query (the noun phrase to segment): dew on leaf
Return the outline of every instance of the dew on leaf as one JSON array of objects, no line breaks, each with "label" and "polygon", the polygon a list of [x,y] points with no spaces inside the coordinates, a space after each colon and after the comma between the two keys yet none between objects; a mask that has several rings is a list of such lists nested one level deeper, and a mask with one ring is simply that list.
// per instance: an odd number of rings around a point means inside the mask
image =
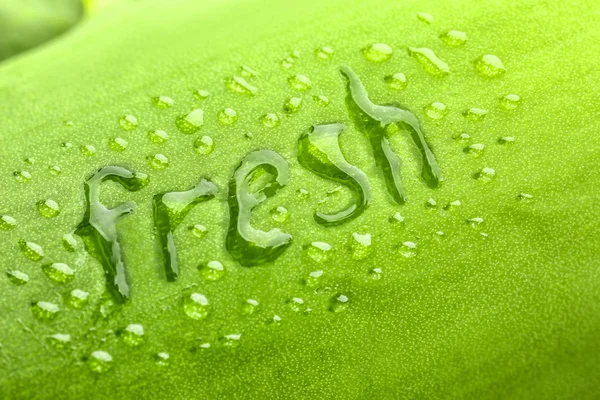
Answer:
[{"label": "dew on leaf", "polygon": [[318,263],[322,263],[328,260],[332,249],[331,245],[325,242],[316,241],[304,246],[304,250],[307,256],[311,258],[314,261]]},{"label": "dew on leaf", "polygon": [[204,225],[200,224],[195,224],[190,228],[192,235],[199,239],[203,238],[207,235],[208,231],[208,230]]},{"label": "dew on leaf", "polygon": [[267,113],[260,118],[260,120],[263,125],[264,126],[268,128],[274,128],[280,125],[280,119],[277,114],[273,113]]},{"label": "dew on leaf", "polygon": [[271,210],[270,214],[272,219],[277,222],[282,223],[286,222],[289,219],[290,213],[286,208],[282,206],[279,206]]},{"label": "dew on leaf", "polygon": [[164,352],[160,352],[154,355],[154,360],[157,365],[163,367],[169,366],[170,356],[168,353]]},{"label": "dew on leaf", "polygon": [[408,241],[402,243],[399,249],[400,254],[406,258],[411,258],[416,256],[417,252],[417,247],[416,243]]},{"label": "dew on leaf", "polygon": [[64,263],[53,263],[49,264],[46,264],[41,267],[43,271],[49,279],[57,283],[63,284],[71,282],[75,276],[75,271],[66,264]]},{"label": "dew on leaf", "polygon": [[323,95],[314,95],[313,98],[314,103],[321,107],[327,107],[330,103],[330,101],[328,97]]},{"label": "dew on leaf", "polygon": [[484,119],[488,112],[487,110],[479,108],[470,108],[470,109],[463,112],[463,115],[467,121],[481,121]]},{"label": "dew on leaf", "polygon": [[425,203],[425,207],[428,209],[432,210],[437,209],[437,203],[433,198],[429,198]]},{"label": "dew on leaf", "polygon": [[358,232],[353,232],[350,241],[350,246],[349,244],[352,259],[357,260],[363,260],[367,258],[371,255],[373,251],[372,242],[372,235],[368,233],[362,234],[356,233]]},{"label": "dew on leaf", "polygon": [[404,73],[403,73],[398,72],[391,75],[390,75],[384,77],[384,81],[388,87],[389,88],[393,90],[402,90],[406,88],[408,84],[407,78],[406,77]]},{"label": "dew on leaf", "polygon": [[59,306],[53,303],[43,301],[39,301],[32,304],[31,309],[33,316],[37,319],[44,322],[50,321],[54,320],[57,316],[60,310]]},{"label": "dew on leaf", "polygon": [[361,51],[364,57],[369,61],[377,63],[388,61],[391,57],[393,53],[393,49],[389,45],[381,43],[376,43],[362,49]]},{"label": "dew on leaf", "polygon": [[87,157],[93,156],[96,152],[97,151],[94,145],[83,145],[79,148],[81,154]]},{"label": "dew on leaf", "polygon": [[435,53],[434,51],[428,48],[422,48],[408,47],[408,53],[416,60],[417,60],[423,69],[432,76],[441,77],[447,76],[450,72],[448,64],[440,59]]},{"label": "dew on leaf", "polygon": [[480,228],[484,221],[483,218],[479,217],[475,217],[473,218],[467,219],[467,222],[471,227],[476,228]]},{"label": "dew on leaf", "polygon": [[204,122],[204,111],[201,109],[195,109],[190,112],[186,115],[181,115],[176,118],[176,126],[182,133],[187,134],[193,134],[199,130],[202,126]]},{"label": "dew on leaf", "polygon": [[510,144],[514,143],[515,139],[514,137],[510,136],[504,136],[498,139],[498,141],[499,144]]},{"label": "dew on leaf", "polygon": [[17,221],[12,217],[8,215],[2,215],[0,218],[0,230],[7,231],[13,230],[17,225]]},{"label": "dew on leaf", "polygon": [[69,233],[63,235],[62,240],[63,247],[68,251],[71,252],[75,252],[79,245],[73,234]]},{"label": "dew on leaf", "polygon": [[292,311],[297,312],[302,312],[306,311],[307,307],[307,306],[304,300],[298,297],[293,297],[286,302],[288,306]]},{"label": "dew on leaf", "polygon": [[242,313],[246,315],[250,315],[256,312],[258,307],[259,307],[259,303],[257,300],[253,299],[247,299],[242,305]]},{"label": "dew on leaf", "polygon": [[284,102],[283,109],[286,113],[291,114],[295,113],[299,111],[302,105],[302,101],[303,101],[301,97],[291,97]]},{"label": "dew on leaf", "polygon": [[404,218],[398,211],[391,216],[388,219],[390,223],[397,224],[404,224],[405,220],[405,216]]},{"label": "dew on leaf", "polygon": [[90,294],[89,293],[79,289],[73,289],[66,297],[66,301],[69,306],[75,309],[80,309],[87,305]]},{"label": "dew on leaf", "polygon": [[288,58],[283,59],[280,64],[283,68],[289,69],[290,68],[294,65],[295,61],[294,58],[290,57],[286,57]]},{"label": "dew on leaf", "polygon": [[448,210],[447,211],[455,208],[458,207],[462,206],[462,202],[459,200],[455,200],[453,201],[448,203],[444,208],[444,210]]},{"label": "dew on leaf", "polygon": [[107,352],[98,350],[93,352],[92,352],[87,360],[87,364],[91,371],[98,373],[104,373],[112,368],[113,360],[112,356]]},{"label": "dew on leaf", "polygon": [[225,272],[224,266],[221,262],[214,260],[209,261],[209,262],[199,265],[198,268],[203,279],[207,281],[216,281],[220,279],[224,276]]},{"label": "dew on leaf", "polygon": [[521,192],[517,197],[520,201],[527,202],[532,201],[533,197],[533,195]]},{"label": "dew on leaf", "polygon": [[193,92],[193,95],[196,100],[203,100],[209,97],[210,93],[207,91],[202,89],[198,89]]},{"label": "dew on leaf", "polygon": [[459,47],[464,45],[467,41],[467,34],[464,32],[456,30],[450,30],[440,35],[439,38],[447,45],[453,47]]},{"label": "dew on leaf", "polygon": [[458,135],[453,138],[458,142],[466,143],[470,141],[471,138],[469,134],[465,133],[462,133]]},{"label": "dew on leaf", "polygon": [[67,334],[65,334],[57,333],[52,335],[47,338],[47,342],[54,348],[58,350],[62,350],[64,349],[71,344],[71,335]]},{"label": "dew on leaf", "polygon": [[464,148],[463,151],[467,154],[477,157],[481,156],[483,153],[485,148],[484,144],[478,143],[476,143]]},{"label": "dew on leaf", "polygon": [[225,82],[226,87],[232,92],[246,95],[253,96],[258,92],[257,88],[246,81],[243,77],[234,76],[226,79]]},{"label": "dew on leaf", "polygon": [[425,114],[430,118],[434,120],[439,120],[443,118],[447,115],[448,111],[448,110],[447,106],[440,102],[433,102],[425,107],[424,110]]},{"label": "dew on leaf", "polygon": [[40,215],[46,218],[54,218],[59,215],[61,211],[60,207],[56,201],[49,199],[37,202],[37,208]]},{"label": "dew on leaf", "polygon": [[142,325],[138,324],[130,324],[122,331],[122,339],[125,344],[131,347],[135,347],[139,346],[145,342],[144,333],[144,329]]},{"label": "dew on leaf", "polygon": [[117,152],[121,152],[127,149],[128,145],[128,141],[122,138],[118,137],[109,140],[109,146],[111,150]]},{"label": "dew on leaf", "polygon": [[26,164],[30,165],[34,165],[36,163],[36,159],[32,157],[28,157],[23,160]]},{"label": "dew on leaf", "polygon": [[209,304],[208,299],[203,295],[199,293],[193,293],[185,299],[183,308],[186,315],[190,318],[196,320],[201,320],[206,318],[208,314]]},{"label": "dew on leaf", "polygon": [[218,121],[223,125],[230,125],[234,124],[237,120],[238,119],[238,115],[236,111],[234,109],[230,108],[225,108],[218,113]]},{"label": "dew on leaf", "polygon": [[317,58],[324,60],[329,60],[333,57],[334,53],[334,51],[331,47],[327,46],[323,46],[315,50],[315,54]]},{"label": "dew on leaf", "polygon": [[28,171],[22,170],[23,171],[18,171],[13,173],[14,176],[17,182],[22,183],[28,183],[31,181],[32,177],[30,173]]},{"label": "dew on leaf", "polygon": [[296,191],[296,197],[301,200],[305,200],[309,198],[310,198],[310,192],[307,190],[303,188],[301,188]]},{"label": "dew on leaf", "polygon": [[493,168],[485,167],[480,171],[475,174],[475,178],[480,181],[485,183],[489,182],[495,178],[496,174],[495,170]]},{"label": "dew on leaf", "polygon": [[288,78],[288,84],[294,89],[301,91],[306,91],[312,88],[312,83],[310,79],[306,76],[301,74],[297,74]]},{"label": "dew on leaf", "polygon": [[380,280],[382,277],[382,269],[377,267],[370,270],[368,275],[371,280]]},{"label": "dew on leaf", "polygon": [[132,115],[123,115],[119,120],[119,124],[121,128],[128,131],[135,130],[138,126],[139,125],[138,121],[136,117]]},{"label": "dew on leaf", "polygon": [[44,252],[41,246],[33,242],[29,242],[21,239],[18,243],[21,253],[27,258],[33,261],[37,261],[41,260],[44,256]]},{"label": "dew on leaf", "polygon": [[330,304],[329,310],[336,313],[343,312],[347,310],[349,303],[349,299],[346,295],[342,294],[336,294],[336,295],[332,297]]},{"label": "dew on leaf", "polygon": [[521,97],[515,94],[508,94],[499,99],[499,107],[505,110],[512,110],[516,109],[519,105],[521,101]]},{"label": "dew on leaf", "polygon": [[166,142],[169,138],[168,134],[163,130],[150,130],[152,131],[148,131],[147,135],[150,142],[154,144],[161,144]]},{"label": "dew on leaf", "polygon": [[158,96],[152,98],[152,103],[155,107],[160,108],[169,108],[173,106],[174,102],[174,101],[171,97],[165,96]]},{"label": "dew on leaf", "polygon": [[73,144],[69,142],[64,142],[60,144],[62,150],[65,151],[70,150],[73,146]]},{"label": "dew on leaf", "polygon": [[151,155],[147,157],[147,159],[149,166],[156,170],[163,170],[169,166],[169,160],[165,155],[158,153],[160,154]]},{"label": "dew on leaf", "polygon": [[52,165],[48,167],[48,170],[51,175],[56,176],[60,175],[62,172],[62,168],[58,165]]},{"label": "dew on leaf", "polygon": [[194,149],[196,153],[202,155],[206,155],[211,154],[215,147],[215,144],[213,140],[210,136],[205,135],[200,138],[196,139],[193,145]]},{"label": "dew on leaf", "polygon": [[254,77],[258,75],[258,72],[250,67],[244,65],[239,68],[239,73],[244,77]]},{"label": "dew on leaf", "polygon": [[275,314],[273,317],[267,320],[267,323],[269,326],[276,327],[280,326],[282,320],[280,316]]},{"label": "dew on leaf", "polygon": [[12,283],[17,286],[21,286],[24,285],[30,281],[29,275],[21,271],[17,270],[10,270],[6,272],[6,274],[11,283]]},{"label": "dew on leaf", "polygon": [[304,284],[308,287],[312,288],[316,287],[319,283],[325,271],[321,270],[317,270],[309,273],[304,280]]},{"label": "dew on leaf", "polygon": [[431,24],[434,20],[434,17],[430,14],[426,12],[417,12],[416,15],[417,19],[427,24]]},{"label": "dew on leaf", "polygon": [[229,348],[235,348],[239,346],[240,344],[241,334],[227,334],[220,338],[219,339],[219,343],[222,347]]},{"label": "dew on leaf", "polygon": [[486,54],[479,58],[474,62],[474,66],[481,75],[487,78],[495,78],[499,77],[505,73],[506,69],[501,61],[498,57],[494,55]]}]

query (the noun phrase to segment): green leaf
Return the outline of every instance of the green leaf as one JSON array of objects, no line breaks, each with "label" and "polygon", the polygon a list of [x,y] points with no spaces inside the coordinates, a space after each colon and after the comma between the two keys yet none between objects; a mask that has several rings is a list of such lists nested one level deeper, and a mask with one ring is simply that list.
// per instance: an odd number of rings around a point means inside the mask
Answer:
[{"label": "green leaf", "polygon": [[[598,5],[591,0],[566,4],[539,0],[502,3],[486,0],[444,4],[430,1],[207,1],[179,0],[134,2],[93,15],[68,35],[0,66],[1,131],[0,140],[0,261],[7,277],[0,279],[0,367],[0,398],[595,398],[600,389],[599,217],[600,188],[596,164],[600,158]],[[229,184],[242,160],[255,149],[277,152],[289,166],[288,184],[275,187],[272,169],[257,169],[241,180],[256,203],[248,225],[262,233],[277,229],[293,238],[275,262],[242,267],[227,251]],[[132,201],[137,207],[114,224],[130,291],[122,305],[107,291],[105,269],[74,231],[86,216],[86,180],[107,165],[150,176],[146,186],[130,192],[117,182],[103,182],[99,202],[109,210]],[[303,167],[298,160],[298,139],[315,125],[345,124],[339,143],[345,162],[365,172],[372,190],[371,201],[361,215],[336,227],[317,224],[314,213],[337,213],[353,201],[352,191]],[[339,68],[351,66],[374,104],[416,115],[424,140],[414,143],[410,126],[390,124],[382,135],[400,161],[405,203],[401,206],[390,196],[368,136],[348,107],[347,82]],[[172,232],[180,271],[176,280],[168,281],[153,215],[155,194],[188,191],[206,178],[219,188],[214,199],[194,205]],[[440,186],[432,189],[422,177],[425,143],[444,175]]]}]

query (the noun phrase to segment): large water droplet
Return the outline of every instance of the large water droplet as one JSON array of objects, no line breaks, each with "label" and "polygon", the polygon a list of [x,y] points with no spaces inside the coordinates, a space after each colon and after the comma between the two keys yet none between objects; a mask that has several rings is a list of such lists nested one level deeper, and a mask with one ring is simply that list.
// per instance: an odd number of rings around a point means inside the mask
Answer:
[{"label": "large water droplet", "polygon": [[152,102],[155,107],[160,108],[169,108],[173,106],[174,102],[174,101],[171,97],[165,96],[158,96],[152,98]]},{"label": "large water droplet", "polygon": [[280,125],[280,119],[277,114],[273,113],[269,113],[264,115],[260,118],[261,123],[266,127],[269,128],[274,128]]},{"label": "large water droplet", "polygon": [[75,275],[75,271],[66,264],[62,263],[53,263],[51,264],[46,264],[41,267],[43,271],[49,279],[57,283],[65,284],[70,282],[74,279]]},{"label": "large water droplet", "polygon": [[122,333],[122,338],[124,343],[129,346],[134,347],[139,346],[145,342],[144,335],[144,329],[142,325],[138,324],[129,324]]},{"label": "large water droplet", "polygon": [[121,128],[128,131],[135,130],[138,126],[139,125],[138,121],[136,117],[132,115],[124,115],[126,116],[122,116],[119,120],[119,124]]},{"label": "large water droplet", "polygon": [[60,310],[59,306],[53,303],[43,301],[39,301],[32,304],[31,309],[33,316],[37,319],[45,322],[54,320],[57,316]]},{"label": "large water droplet", "polygon": [[349,299],[346,295],[342,294],[336,294],[336,295],[332,297],[329,310],[336,313],[343,312],[347,310],[349,305]]},{"label": "large water droplet", "polygon": [[66,301],[69,306],[75,309],[80,309],[87,305],[90,294],[89,293],[79,289],[73,289],[68,295]]},{"label": "large water droplet", "polygon": [[291,97],[284,102],[283,109],[286,113],[291,114],[298,112],[301,108],[302,104],[302,97]]},{"label": "large water droplet", "polygon": [[440,35],[439,38],[447,45],[453,47],[459,47],[463,45],[467,42],[467,37],[466,33],[461,31],[455,30],[450,30]]},{"label": "large water droplet", "polygon": [[238,115],[236,111],[234,109],[230,108],[225,108],[218,113],[218,119],[221,124],[226,125],[231,125],[235,123],[238,119]]},{"label": "large water droplet", "polygon": [[304,246],[304,250],[307,256],[311,258],[314,261],[318,263],[322,263],[328,260],[331,252],[332,252],[332,246],[325,242],[314,241],[314,242]]},{"label": "large water droplet", "polygon": [[215,144],[213,140],[210,136],[201,136],[203,137],[197,139],[194,143],[193,147],[194,147],[195,152],[201,155],[206,155],[211,154],[215,147]]},{"label": "large water droplet", "polygon": [[294,89],[301,91],[306,91],[312,88],[312,83],[310,79],[306,76],[301,74],[297,74],[288,78],[288,82],[290,86]]},{"label": "large water droplet", "polygon": [[225,80],[225,85],[233,92],[246,95],[254,96],[258,92],[257,88],[249,83],[242,77],[235,76]]},{"label": "large water droplet", "polygon": [[406,88],[408,84],[408,82],[406,76],[402,73],[398,72],[384,77],[384,81],[389,88],[393,90],[402,90]]},{"label": "large water droplet", "polygon": [[117,152],[121,152],[127,149],[128,145],[128,141],[122,138],[118,137],[109,140],[109,146],[111,150]]},{"label": "large water droplet", "polygon": [[0,218],[0,230],[7,231],[12,230],[17,226],[17,222],[13,217],[6,215],[2,215]]},{"label": "large water droplet", "polygon": [[409,47],[408,52],[413,58],[417,60],[423,69],[428,73],[433,76],[440,77],[447,76],[450,72],[449,65],[437,57],[434,51],[428,48],[421,48]]},{"label": "large water droplet", "polygon": [[447,115],[448,111],[448,110],[447,106],[440,102],[433,102],[425,107],[424,110],[425,114],[430,118],[434,120],[439,120],[443,118]]},{"label": "large water droplet", "polygon": [[201,109],[195,109],[190,112],[186,115],[181,115],[176,118],[176,126],[182,133],[187,134],[192,134],[198,131],[202,126],[204,122],[204,111]]},{"label": "large water droplet", "polygon": [[372,235],[368,233],[364,234],[353,232],[350,241],[350,250],[353,260],[363,260],[367,258],[371,255],[373,251],[372,242]]},{"label": "large water droplet", "polygon": [[6,272],[6,274],[11,283],[18,286],[20,286],[24,285],[30,281],[29,275],[21,271],[17,270],[10,270]]},{"label": "large water droplet", "polygon": [[98,373],[104,373],[112,368],[113,360],[112,356],[108,353],[104,351],[99,350],[91,353],[87,361],[87,364],[91,371]]},{"label": "large water droplet", "polygon": [[21,239],[18,243],[22,254],[27,258],[33,261],[37,261],[41,260],[44,256],[44,252],[41,246],[33,242],[29,242]]},{"label": "large water droplet", "polygon": [[32,177],[30,173],[28,171],[22,170],[23,171],[18,171],[13,173],[14,176],[17,182],[22,183],[27,183],[31,181]]},{"label": "large water droplet", "polygon": [[53,218],[57,217],[60,213],[60,208],[58,204],[54,200],[48,199],[49,200],[38,201],[37,206],[38,211],[44,218]]},{"label": "large water droplet", "polygon": [[199,265],[198,268],[202,277],[207,281],[215,281],[219,280],[224,276],[225,272],[224,266],[221,262],[214,260],[209,261],[209,262]]},{"label": "large water droplet", "polygon": [[515,94],[508,94],[499,99],[499,107],[505,110],[512,110],[516,109],[519,105],[521,101],[521,97]]},{"label": "large water droplet", "polygon": [[487,78],[496,78],[504,74],[507,71],[502,62],[497,56],[488,54],[482,56],[474,62],[475,67],[481,75]]},{"label": "large water droplet", "polygon": [[324,60],[328,60],[332,58],[334,54],[334,50],[330,47],[328,46],[324,46],[315,50],[315,55],[320,59]]},{"label": "large water droplet", "polygon": [[170,163],[168,158],[164,155],[159,153],[160,154],[151,155],[147,157],[147,159],[149,166],[156,170],[163,170],[168,167]]},{"label": "large water droplet", "polygon": [[366,47],[361,50],[364,57],[369,61],[379,63],[384,62],[390,59],[393,53],[393,49],[389,45],[380,43],[376,43]]},{"label": "large water droplet", "polygon": [[75,252],[79,245],[73,234],[69,233],[63,235],[62,240],[63,247],[68,251],[71,252]]},{"label": "large water droplet", "polygon": [[161,144],[166,142],[169,138],[168,134],[163,130],[150,130],[152,131],[148,131],[147,135],[150,142],[154,144]]},{"label": "large water droplet", "polygon": [[187,316],[192,319],[197,320],[201,320],[206,318],[208,314],[209,308],[209,302],[207,298],[203,295],[198,293],[193,293],[185,299],[184,304],[184,311]]}]

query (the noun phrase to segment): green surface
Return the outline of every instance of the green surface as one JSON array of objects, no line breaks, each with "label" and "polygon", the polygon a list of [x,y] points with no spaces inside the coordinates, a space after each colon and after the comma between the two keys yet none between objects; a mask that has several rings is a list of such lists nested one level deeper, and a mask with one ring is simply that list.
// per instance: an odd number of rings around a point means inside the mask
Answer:
[{"label": "green surface", "polygon": [[[210,1],[174,0],[115,5],[85,21],[59,39],[0,65],[0,188],[1,268],[9,273],[0,280],[0,398],[554,398],[593,399],[600,393],[600,249],[598,207],[600,193],[597,164],[600,157],[598,88],[600,84],[597,2],[477,1],[446,3],[427,1]],[[273,149],[289,163],[289,183],[253,211],[252,226],[265,231],[276,228],[292,235],[292,245],[274,262],[247,268],[236,264],[224,248],[228,224],[227,186],[236,168],[250,150]],[[445,178],[440,188],[431,189],[421,177],[422,155],[404,130],[388,131],[391,147],[401,160],[406,203],[398,206],[389,196],[366,137],[355,128],[346,108],[346,81],[339,72],[342,65],[352,66],[375,104],[398,104],[415,114]],[[109,209],[133,200],[138,209],[118,220],[117,227],[131,291],[129,300],[116,307],[107,296],[103,266],[84,252],[80,237],[67,235],[81,222],[85,209],[84,181],[98,168],[115,165],[150,175],[148,187],[132,193],[113,182],[104,182],[100,200]],[[339,142],[346,161],[367,173],[373,194],[371,204],[357,219],[335,227],[319,226],[312,217],[316,211],[333,214],[351,201],[352,193],[298,165],[298,138],[314,124],[343,123],[347,127]],[[216,199],[194,206],[174,233],[181,274],[175,283],[166,280],[160,246],[153,230],[152,198],[159,193],[188,190],[205,177],[220,187]],[[181,132],[175,121],[200,107],[205,114],[197,132]],[[203,270],[211,260],[223,263],[225,274]],[[64,280],[64,267],[43,270],[42,266],[65,263],[75,274]],[[521,96],[517,108],[509,111],[512,99],[498,100],[509,93]],[[403,72],[406,83],[384,79]],[[205,235],[192,234],[198,223],[207,228]],[[470,140],[455,140],[466,132]]]}]

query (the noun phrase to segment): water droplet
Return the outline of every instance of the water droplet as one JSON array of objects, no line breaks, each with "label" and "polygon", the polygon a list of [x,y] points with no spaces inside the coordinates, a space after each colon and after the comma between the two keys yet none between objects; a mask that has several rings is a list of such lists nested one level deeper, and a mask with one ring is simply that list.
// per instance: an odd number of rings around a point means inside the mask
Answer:
[{"label": "water droplet", "polygon": [[213,140],[210,136],[201,136],[203,137],[197,139],[194,143],[193,147],[194,147],[195,152],[201,155],[206,155],[211,154],[215,147],[215,144]]},{"label": "water droplet", "polygon": [[288,57],[283,60],[282,60],[280,64],[282,67],[287,69],[292,67],[293,66],[295,62],[294,58],[290,57]]},{"label": "water droplet", "polygon": [[113,359],[111,355],[107,352],[98,350],[91,353],[91,354],[87,361],[87,364],[91,371],[98,373],[104,373],[112,368]]},{"label": "water droplet", "polygon": [[36,163],[36,159],[32,157],[28,157],[23,160],[26,164],[30,165],[34,165]]},{"label": "water droplet", "polygon": [[283,108],[286,113],[291,114],[295,113],[299,111],[302,105],[302,101],[303,101],[301,97],[291,97],[284,102]]},{"label": "water droplet", "polygon": [[330,47],[328,46],[324,46],[315,50],[315,55],[320,59],[324,60],[328,60],[332,58],[334,54],[334,50]]},{"label": "water droplet", "polygon": [[458,142],[465,143],[469,142],[471,138],[469,134],[465,133],[462,133],[458,135],[453,138]]},{"label": "water droplet", "polygon": [[426,202],[425,205],[427,209],[433,210],[437,209],[437,203],[433,198],[429,198]]},{"label": "water droplet", "polygon": [[350,250],[353,260],[363,260],[367,258],[371,255],[373,251],[372,242],[372,235],[368,233],[364,234],[360,234],[355,232],[351,234],[350,245]]},{"label": "water droplet", "polygon": [[418,20],[425,23],[430,24],[434,21],[434,17],[430,14],[425,12],[417,12],[416,15]]},{"label": "water droplet", "polygon": [[405,221],[405,217],[404,217],[398,212],[396,212],[388,219],[390,223],[398,224],[402,224],[403,225]]},{"label": "water droplet", "polygon": [[248,299],[243,303],[242,308],[242,313],[246,315],[250,315],[256,312],[257,308],[259,307],[259,303],[257,300],[253,299]]},{"label": "water droplet", "polygon": [[52,347],[58,350],[62,350],[66,348],[71,342],[71,335],[67,334],[62,334],[58,333],[48,337],[47,341]]},{"label": "water droplet", "polygon": [[27,274],[18,270],[10,270],[6,272],[6,274],[11,283],[18,286],[20,286],[24,285],[29,282],[30,278]]},{"label": "water droplet", "polygon": [[258,92],[257,88],[249,83],[242,77],[235,76],[225,80],[225,86],[233,92],[246,95],[254,96]]},{"label": "water droplet", "polygon": [[73,144],[69,142],[64,142],[60,144],[62,150],[65,151],[70,150],[73,146]]},{"label": "water droplet", "polygon": [[417,252],[417,247],[416,243],[408,241],[401,243],[401,245],[399,251],[401,255],[407,258],[411,258],[416,256]]},{"label": "water droplet", "polygon": [[418,61],[422,68],[428,73],[433,76],[441,77],[446,76],[450,73],[449,65],[437,57],[434,51],[428,48],[419,48],[409,47],[408,52],[414,59]]},{"label": "water droplet", "polygon": [[12,217],[7,215],[2,215],[0,218],[0,230],[7,231],[13,230],[17,225],[17,221]]},{"label": "water droplet", "polygon": [[316,241],[304,246],[304,250],[308,257],[309,257],[314,261],[318,263],[322,263],[328,260],[333,247],[327,243],[323,242]]},{"label": "water droplet", "polygon": [[299,58],[301,54],[299,50],[293,50],[291,54],[291,58],[292,56],[293,58],[298,59]]},{"label": "water droplet", "polygon": [[212,260],[204,264],[199,265],[198,268],[202,277],[208,281],[216,281],[220,279],[224,276],[225,272],[224,266],[220,261]]},{"label": "water droplet", "polygon": [[307,307],[307,306],[303,299],[296,297],[290,299],[286,302],[291,310],[295,312],[302,312],[306,311]]},{"label": "water droplet", "polygon": [[406,76],[402,73],[398,72],[384,77],[384,81],[389,88],[395,90],[402,90],[406,88],[408,84],[408,82]]},{"label": "water droplet", "polygon": [[296,197],[301,200],[305,200],[309,198],[310,198],[310,192],[307,190],[303,188],[301,188],[296,191]]},{"label": "water droplet", "polygon": [[193,95],[196,100],[203,100],[209,97],[210,95],[211,94],[207,91],[202,89],[198,89],[193,92]]},{"label": "water droplet", "polygon": [[430,118],[434,120],[439,120],[443,118],[447,115],[448,111],[448,110],[447,106],[440,102],[433,102],[425,107],[424,110],[425,114]]},{"label": "water droplet", "polygon": [[174,101],[171,97],[165,96],[159,96],[157,97],[153,97],[152,100],[153,105],[158,108],[169,108],[173,106],[174,102]]},{"label": "water droplet", "polygon": [[369,271],[369,278],[372,280],[380,280],[382,277],[382,269],[380,268],[374,268]]},{"label": "water droplet", "polygon": [[239,68],[239,72],[242,76],[247,77],[254,77],[260,74],[255,70],[248,66],[247,66],[244,65]]},{"label": "water droplet", "polygon": [[520,200],[524,202],[528,202],[533,200],[533,195],[521,192],[517,197]]},{"label": "water droplet", "polygon": [[147,135],[150,142],[154,144],[161,144],[166,142],[169,138],[168,134],[163,130],[150,130],[152,131],[148,131]]},{"label": "water droplet", "polygon": [[150,166],[151,167],[156,170],[163,170],[169,166],[169,160],[165,155],[158,153],[160,154],[151,155],[147,157],[147,160]]},{"label": "water droplet", "polygon": [[27,183],[31,181],[32,177],[30,173],[28,171],[22,170],[23,171],[14,172],[13,174],[17,182],[22,183]]},{"label": "water droplet", "polygon": [[327,107],[330,103],[330,101],[328,97],[323,95],[314,95],[313,98],[314,103],[321,107]]},{"label": "water droplet", "polygon": [[89,156],[93,156],[96,152],[97,151],[94,145],[83,145],[81,146],[80,147],[80,151],[82,155],[89,157]]},{"label": "water droplet", "polygon": [[475,157],[478,157],[482,155],[485,147],[484,144],[476,143],[478,144],[473,144],[463,149],[464,152],[471,155]]},{"label": "water droplet", "polygon": [[169,353],[164,352],[160,352],[154,355],[154,360],[156,364],[162,367],[165,367],[169,365],[170,357]]},{"label": "water droplet", "polygon": [[183,133],[188,135],[196,133],[202,126],[204,122],[204,111],[201,109],[195,109],[190,112],[186,115],[181,115],[176,118],[176,125],[179,130]]},{"label": "water droplet", "polygon": [[349,303],[349,299],[346,295],[342,294],[338,294],[332,297],[329,310],[337,313],[346,311],[348,307]]},{"label": "water droplet", "polygon": [[265,127],[270,128],[274,128],[280,125],[280,119],[277,114],[271,113],[270,113],[263,115],[260,119],[261,122]]},{"label": "water droplet", "polygon": [[62,263],[54,263],[50,264],[46,264],[41,267],[43,271],[49,279],[57,283],[65,284],[71,282],[74,278],[76,272],[66,264]]},{"label": "water droplet", "polygon": [[64,235],[63,234],[62,241],[63,247],[69,252],[75,252],[79,245],[73,234],[69,233],[68,233]]},{"label": "water droplet", "polygon": [[51,175],[56,176],[60,175],[62,172],[62,168],[58,165],[53,165],[48,167],[48,171],[49,171]]},{"label": "water droplet", "polygon": [[439,38],[447,45],[453,47],[459,47],[464,45],[467,41],[467,34],[464,32],[455,30],[451,30],[447,32],[440,35]]},{"label": "water droplet", "polygon": [[488,54],[482,56],[474,62],[475,67],[479,72],[483,76],[487,78],[496,78],[504,74],[506,70],[501,60],[497,56]]},{"label": "water droplet", "polygon": [[68,295],[66,301],[69,306],[75,309],[80,309],[87,305],[90,294],[89,293],[79,289],[73,289]]},{"label": "water droplet", "polygon": [[31,309],[33,316],[37,319],[41,321],[50,321],[54,320],[57,316],[60,310],[59,306],[53,303],[41,301],[32,304]]},{"label": "water droplet", "polygon": [[56,201],[50,199],[37,202],[37,208],[40,215],[46,218],[53,218],[57,217],[60,213],[60,208]]},{"label": "water droplet", "polygon": [[379,63],[387,61],[392,57],[393,51],[389,45],[380,43],[376,43],[364,48],[361,50],[364,57],[369,61]]},{"label": "water droplet", "polygon": [[132,347],[136,347],[144,343],[144,329],[142,325],[138,324],[129,324],[122,333],[123,342],[127,345]]},{"label": "water droplet", "polygon": [[483,218],[479,217],[475,217],[473,218],[467,219],[467,222],[471,227],[476,228],[480,228],[484,221]]},{"label": "water droplet", "polygon": [[463,112],[463,115],[467,121],[482,121],[487,114],[488,112],[487,110],[479,108],[471,108],[468,110]]},{"label": "water droplet", "polygon": [[454,200],[456,201],[449,202],[444,208],[444,210],[451,210],[457,207],[463,206],[460,200]]},{"label": "water droplet", "polygon": [[475,178],[480,181],[485,183],[489,182],[494,179],[496,173],[494,169],[487,167],[483,167],[482,170],[475,174]]},{"label": "water droplet", "polygon": [[234,124],[237,120],[238,119],[238,115],[236,111],[234,109],[230,108],[224,108],[226,109],[220,111],[218,115],[218,119],[221,124],[226,125],[230,125]]},{"label": "water droplet", "polygon": [[69,127],[70,127],[74,126],[74,122],[69,120],[67,120],[63,122],[64,126]]},{"label": "water droplet", "polygon": [[132,115],[124,115],[126,116],[122,116],[119,120],[119,124],[121,128],[128,131],[135,130],[138,126],[139,125],[138,121],[136,117]]},{"label": "water droplet", "polygon": [[37,261],[41,260],[44,256],[44,252],[41,246],[33,242],[29,242],[21,239],[18,243],[22,254],[27,258],[33,261]]},{"label": "water droplet", "polygon": [[200,239],[204,238],[207,234],[208,233],[208,229],[203,225],[200,224],[196,224],[190,228],[193,235],[198,238]]},{"label": "water droplet", "polygon": [[498,141],[499,144],[510,144],[514,143],[515,139],[514,137],[510,136],[504,136],[498,139]]},{"label": "water droplet", "polygon": [[282,223],[286,222],[289,219],[290,213],[286,208],[282,206],[279,206],[271,210],[270,214],[272,219],[277,222]]},{"label": "water droplet", "polygon": [[209,303],[207,298],[203,295],[198,293],[193,293],[185,299],[184,304],[184,311],[187,316],[192,319],[197,320],[201,320],[206,318],[208,314]]},{"label": "water droplet", "polygon": [[237,348],[240,344],[241,334],[229,334],[227,335],[222,336],[224,337],[219,338],[219,343],[220,343],[222,347],[229,348]]},{"label": "water droplet", "polygon": [[281,325],[281,321],[282,321],[281,317],[278,315],[274,315],[273,317],[267,320],[267,324],[272,327],[277,327]]},{"label": "water droplet", "polygon": [[109,140],[109,146],[113,151],[117,152],[121,152],[127,149],[128,144],[127,140],[126,140],[122,138],[118,137]]},{"label": "water droplet", "polygon": [[297,74],[288,78],[288,82],[290,86],[294,89],[301,91],[306,91],[312,88],[312,83],[310,79],[306,76],[301,74]]},{"label": "water droplet", "polygon": [[501,108],[508,111],[508,110],[512,110],[516,109],[519,105],[521,101],[521,97],[515,94],[508,94],[499,99],[499,104],[500,108]]},{"label": "water droplet", "polygon": [[316,287],[319,283],[322,276],[324,272],[323,270],[317,270],[309,273],[304,280],[304,284],[308,287],[312,288]]}]

